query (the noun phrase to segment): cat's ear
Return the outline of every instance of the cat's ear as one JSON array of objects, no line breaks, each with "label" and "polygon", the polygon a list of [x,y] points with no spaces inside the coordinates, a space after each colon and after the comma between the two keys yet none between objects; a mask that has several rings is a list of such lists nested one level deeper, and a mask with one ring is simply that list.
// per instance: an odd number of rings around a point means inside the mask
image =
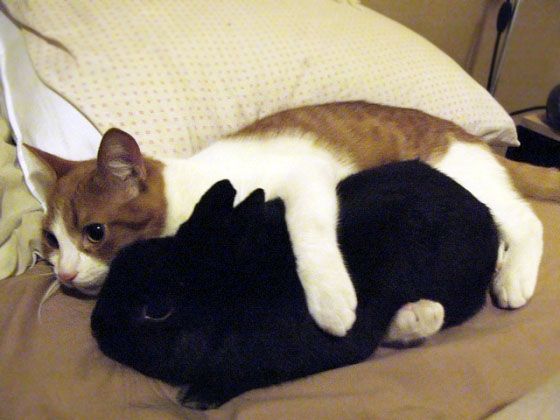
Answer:
[{"label": "cat's ear", "polygon": [[56,184],[57,180],[65,175],[81,162],[68,160],[56,156],[26,144],[24,144],[23,152],[28,174],[27,175],[34,187],[35,193],[42,203],[46,203]]},{"label": "cat's ear", "polygon": [[36,148],[27,144],[24,144],[25,148],[31,152],[34,157],[39,159],[51,172],[52,170],[52,174],[57,180],[65,175],[77,165],[81,162],[77,161],[67,160],[54,155],[44,151]]},{"label": "cat's ear", "polygon": [[143,182],[146,178],[146,167],[144,159],[137,143],[133,137],[127,133],[117,128],[111,128],[103,135],[97,157],[97,169],[98,173],[102,178],[107,179],[115,178],[119,180],[132,184],[137,184]]},{"label": "cat's ear", "polygon": [[217,182],[204,194],[196,205],[191,216],[187,222],[183,223],[177,233],[177,237],[182,237],[191,233],[196,229],[198,233],[201,228],[206,230],[210,233],[209,229],[218,227],[223,225],[233,211],[233,207],[236,191],[230,181],[226,179]]}]

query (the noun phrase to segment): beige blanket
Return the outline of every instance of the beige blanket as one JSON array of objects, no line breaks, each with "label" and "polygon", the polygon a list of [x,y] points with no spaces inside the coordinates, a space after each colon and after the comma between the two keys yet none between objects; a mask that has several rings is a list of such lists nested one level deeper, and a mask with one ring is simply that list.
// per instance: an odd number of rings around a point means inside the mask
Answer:
[{"label": "beige blanket", "polygon": [[20,274],[28,268],[34,261],[34,252],[39,251],[40,241],[40,231],[42,212],[40,205],[29,192],[23,180],[23,176],[17,162],[15,146],[10,142],[10,135],[8,126],[4,120],[0,118],[0,280],[12,275]]}]

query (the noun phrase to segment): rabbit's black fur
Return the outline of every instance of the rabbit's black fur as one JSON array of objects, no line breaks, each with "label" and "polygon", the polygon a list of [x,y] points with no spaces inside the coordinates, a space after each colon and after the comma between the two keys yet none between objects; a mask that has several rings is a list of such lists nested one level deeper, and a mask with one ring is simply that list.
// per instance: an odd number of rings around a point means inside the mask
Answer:
[{"label": "rabbit's black fur", "polygon": [[309,314],[298,277],[285,223],[283,203],[279,200],[265,203],[262,190],[255,191],[237,207],[233,207],[235,191],[228,181],[219,181],[202,198],[189,220],[182,225],[175,237],[159,238],[137,243],[122,250],[113,262],[93,313],[91,326],[100,348],[108,356],[153,377],[185,387],[184,402],[202,408],[217,405],[247,390],[297,378],[318,372],[362,361],[371,355],[382,339],[393,316],[403,304],[424,298],[439,301],[445,308],[445,326],[462,323],[481,308],[495,268],[498,245],[498,234],[488,209],[454,181],[421,163],[413,161],[393,164],[354,175],[339,183],[340,212],[339,239],[358,297],[357,321],[346,337],[338,338],[327,334],[318,328]]}]

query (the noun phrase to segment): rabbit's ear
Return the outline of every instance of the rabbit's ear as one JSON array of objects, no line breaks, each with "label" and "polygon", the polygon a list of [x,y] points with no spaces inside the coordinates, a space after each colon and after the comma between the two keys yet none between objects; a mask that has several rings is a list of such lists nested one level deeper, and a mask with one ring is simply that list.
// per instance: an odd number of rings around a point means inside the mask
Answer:
[{"label": "rabbit's ear", "polygon": [[206,193],[204,193],[195,208],[193,215],[197,217],[211,215],[220,212],[229,213],[233,207],[234,200],[236,195],[236,191],[230,181],[226,179],[216,182]]},{"label": "rabbit's ear", "polygon": [[250,194],[240,203],[235,207],[234,212],[235,217],[242,217],[246,215],[252,216],[256,216],[264,213],[265,197],[265,193],[262,188],[258,188]]},{"label": "rabbit's ear", "polygon": [[255,190],[240,203],[235,208],[233,212],[233,222],[238,233],[243,233],[252,228],[260,226],[264,223],[265,209],[265,194],[264,190],[259,188]]},{"label": "rabbit's ear", "polygon": [[232,213],[236,191],[229,180],[226,179],[216,182],[206,193],[205,192],[195,207],[191,216],[186,222],[182,224],[177,233],[176,237],[181,237],[188,234],[194,229],[202,227],[219,226]]}]

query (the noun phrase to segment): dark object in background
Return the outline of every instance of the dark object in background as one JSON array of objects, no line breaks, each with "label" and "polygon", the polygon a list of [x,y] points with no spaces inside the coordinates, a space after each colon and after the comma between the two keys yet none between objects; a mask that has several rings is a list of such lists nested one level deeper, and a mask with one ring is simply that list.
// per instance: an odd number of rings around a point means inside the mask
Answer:
[{"label": "dark object in background", "polygon": [[229,181],[219,181],[201,198],[190,219],[181,226],[176,236],[139,242],[123,249],[114,260],[93,312],[91,322],[92,331],[103,353],[148,375],[184,387],[182,402],[192,407],[207,408],[218,405],[250,389],[267,386],[362,361],[372,354],[384,336],[392,317],[404,303],[431,298],[445,307],[445,327],[461,323],[477,312],[484,304],[487,290],[495,269],[498,245],[498,234],[489,210],[455,181],[424,164],[413,161],[393,164],[359,173],[341,181],[338,190],[340,204],[339,241],[358,296],[357,321],[346,337],[340,338],[329,335],[319,329],[309,314],[296,268],[284,217],[284,207],[281,199],[265,203],[262,190],[255,191],[234,209],[235,191]]},{"label": "dark object in background", "polygon": [[553,88],[548,97],[546,107],[546,119],[549,126],[556,130],[560,130],[560,84]]},{"label": "dark object in background", "polygon": [[[534,165],[546,167],[555,167],[560,168],[560,85],[556,85],[549,94],[546,106],[539,106],[523,109],[510,114],[513,115],[524,114],[517,128],[517,132],[520,146],[508,148],[505,156],[512,160],[529,163]],[[546,113],[534,113],[536,110],[546,108]],[[533,114],[529,113],[533,110]]]},{"label": "dark object in background", "polygon": [[506,157],[511,160],[529,163],[534,165],[546,167],[560,167],[560,142],[549,138],[526,127],[521,126],[517,126],[517,130],[520,146],[518,147],[509,147],[506,152]]}]

